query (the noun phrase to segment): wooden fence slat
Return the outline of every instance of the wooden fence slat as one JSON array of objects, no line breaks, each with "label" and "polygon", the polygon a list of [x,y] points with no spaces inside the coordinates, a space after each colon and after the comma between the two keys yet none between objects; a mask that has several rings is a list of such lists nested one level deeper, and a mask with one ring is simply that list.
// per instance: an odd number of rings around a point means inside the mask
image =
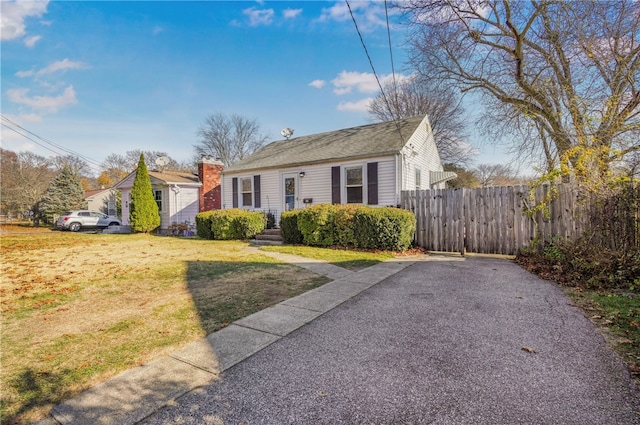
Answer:
[{"label": "wooden fence slat", "polygon": [[[620,219],[599,224],[608,230],[600,237],[612,247],[620,245],[622,236],[631,233],[634,241],[640,238],[640,228],[636,225],[640,212],[634,211],[627,213],[613,199],[603,206],[597,206],[595,199],[587,198],[572,183],[563,183],[552,188],[547,185],[530,188],[526,186],[498,187],[471,189],[448,189],[403,191],[400,197],[402,208],[413,211],[416,217],[415,243],[431,251],[468,252],[506,254],[514,255],[522,248],[531,246],[532,241],[547,242],[556,237],[574,239],[593,229],[590,217],[594,217],[598,209],[607,208],[612,215]],[[551,190],[558,192],[552,201],[548,201]],[[546,202],[546,210],[539,206]]]}]

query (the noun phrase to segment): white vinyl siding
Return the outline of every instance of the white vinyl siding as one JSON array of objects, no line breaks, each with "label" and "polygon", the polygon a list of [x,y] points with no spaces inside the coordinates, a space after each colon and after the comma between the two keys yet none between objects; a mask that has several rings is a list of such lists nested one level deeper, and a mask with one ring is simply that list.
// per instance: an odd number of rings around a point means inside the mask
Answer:
[{"label": "white vinyl siding", "polygon": [[[365,159],[323,164],[316,164],[290,168],[263,170],[255,170],[250,173],[244,172],[223,174],[223,209],[233,208],[232,198],[233,194],[232,181],[234,177],[238,178],[238,192],[241,193],[240,182],[241,178],[257,175],[261,175],[261,208],[256,209],[262,211],[282,211],[284,203],[283,197],[282,176],[286,174],[297,174],[304,172],[304,177],[297,178],[299,200],[297,204],[301,209],[312,205],[331,203],[331,166],[342,166],[341,179],[344,179],[344,167],[362,166],[365,178],[363,184],[363,201],[367,199],[366,163],[378,162],[378,206],[396,206],[399,201],[399,193],[396,197],[396,169],[394,156],[388,156]],[[303,203],[304,198],[312,200],[312,204]],[[343,192],[342,203],[346,203],[346,194]],[[344,190],[344,180],[341,185]]]}]

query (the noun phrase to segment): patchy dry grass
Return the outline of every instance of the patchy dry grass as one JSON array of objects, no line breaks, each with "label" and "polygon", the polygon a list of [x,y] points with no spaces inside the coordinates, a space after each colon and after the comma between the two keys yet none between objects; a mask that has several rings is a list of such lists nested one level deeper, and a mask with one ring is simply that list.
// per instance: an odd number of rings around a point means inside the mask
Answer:
[{"label": "patchy dry grass", "polygon": [[358,271],[384,261],[394,258],[396,254],[389,252],[377,252],[350,250],[334,248],[323,248],[304,246],[272,245],[259,248],[263,250],[279,252],[287,254],[293,254],[324,261],[353,271]]},{"label": "patchy dry grass", "polygon": [[0,229],[2,262],[0,266],[1,354],[2,367],[0,374],[2,401],[0,423],[21,423],[42,417],[57,403],[124,370],[164,355],[187,343],[225,326],[233,321],[329,281],[312,273],[245,250],[246,244],[239,242],[225,242],[143,235],[111,235],[58,232],[42,229],[4,226]]}]

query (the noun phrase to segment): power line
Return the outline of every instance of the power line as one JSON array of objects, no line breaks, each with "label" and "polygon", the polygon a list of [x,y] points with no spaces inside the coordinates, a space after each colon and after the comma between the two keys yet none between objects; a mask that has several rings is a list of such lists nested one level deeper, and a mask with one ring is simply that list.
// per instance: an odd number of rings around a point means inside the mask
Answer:
[{"label": "power line", "polygon": [[[397,108],[398,105],[398,89],[396,79],[394,63],[392,49],[391,36],[390,31],[389,18],[387,4],[387,0],[384,1],[385,8],[385,12],[387,31],[389,46],[390,59],[392,72],[394,92],[395,104]],[[399,118],[399,113],[397,113],[397,117]]]},{"label": "power line", "polygon": [[[384,91],[374,66],[370,55],[363,38],[358,26],[354,15],[348,0],[344,0],[347,6],[351,17],[360,40],[370,65],[375,78],[380,89],[381,94],[384,101],[390,111],[392,111],[387,97]],[[394,123],[402,141],[404,141],[400,127],[396,119],[394,119]]]},{"label": "power line", "polygon": [[[100,171],[103,166],[103,164],[95,160],[45,138],[21,126],[4,115],[0,113],[0,117],[5,120],[13,126],[21,130],[19,131],[3,122],[2,125],[19,135],[58,155],[62,155],[69,154],[77,157],[85,161],[90,167]],[[59,150],[57,151],[41,143],[29,136],[30,135],[51,146]]]}]

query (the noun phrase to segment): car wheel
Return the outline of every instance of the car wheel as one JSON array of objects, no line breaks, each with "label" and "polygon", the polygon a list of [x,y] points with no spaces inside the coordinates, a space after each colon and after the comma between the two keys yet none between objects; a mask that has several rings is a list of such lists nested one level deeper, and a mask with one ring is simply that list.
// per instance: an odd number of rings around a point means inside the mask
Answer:
[{"label": "car wheel", "polygon": [[110,224],[109,222],[109,227],[119,225],[119,223],[115,222],[111,222]]},{"label": "car wheel", "polygon": [[80,223],[71,223],[69,227],[69,231],[70,230],[74,232],[78,232],[79,231],[81,227]]}]

